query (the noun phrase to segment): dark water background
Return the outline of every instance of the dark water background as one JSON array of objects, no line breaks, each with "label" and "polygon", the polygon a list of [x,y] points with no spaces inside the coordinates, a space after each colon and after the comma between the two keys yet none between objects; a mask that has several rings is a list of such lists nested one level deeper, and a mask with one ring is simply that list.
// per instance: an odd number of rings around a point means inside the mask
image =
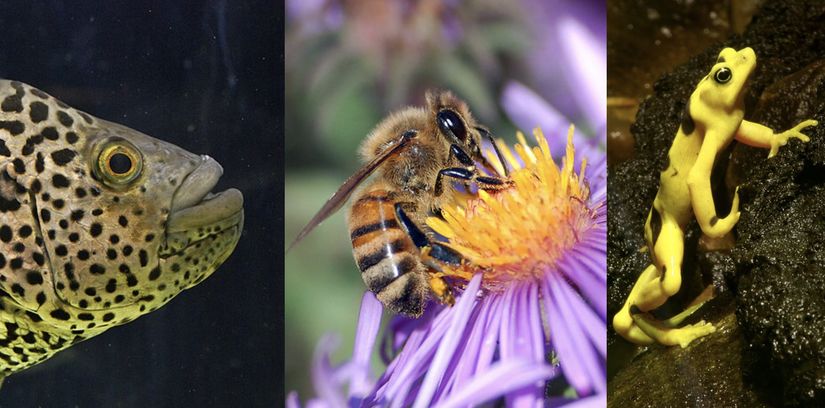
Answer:
[{"label": "dark water background", "polygon": [[213,276],[177,297],[160,310],[74,346],[39,365],[6,378],[0,391],[0,407],[231,407],[282,406],[282,340],[278,341],[283,313],[280,239],[283,221],[281,184],[283,67],[282,6],[276,2],[215,0],[162,1],[137,1],[3,0],[0,4],[0,77],[23,81],[44,90],[72,106],[173,143],[195,153],[212,155],[226,170],[217,189],[236,187],[244,193],[246,217],[244,233],[233,255]]}]

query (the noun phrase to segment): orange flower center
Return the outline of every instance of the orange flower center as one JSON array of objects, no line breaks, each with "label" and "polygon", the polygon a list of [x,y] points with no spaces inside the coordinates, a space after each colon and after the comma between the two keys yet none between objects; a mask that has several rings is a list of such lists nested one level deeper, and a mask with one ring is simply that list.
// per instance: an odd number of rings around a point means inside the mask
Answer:
[{"label": "orange flower center", "polygon": [[[520,142],[513,147],[520,160],[501,141],[497,142],[502,154],[511,167],[510,178],[513,182],[513,187],[493,192],[480,191],[473,198],[442,208],[443,219],[431,216],[426,223],[434,230],[448,239],[448,245],[460,252],[467,261],[456,267],[444,266],[442,274],[446,277],[459,277],[467,282],[476,273],[484,274],[483,280],[485,289],[501,289],[511,282],[539,278],[548,267],[553,267],[564,254],[579,242],[584,233],[595,225],[595,209],[588,206],[589,188],[583,178],[586,162],[583,161],[578,175],[574,171],[574,148],[572,144],[573,127],[570,126],[565,153],[560,169],[553,160],[547,141],[538,128],[533,132],[539,146],[529,147],[521,132],[517,135]],[[504,174],[503,166],[493,151],[486,151],[488,158],[500,175]]]}]

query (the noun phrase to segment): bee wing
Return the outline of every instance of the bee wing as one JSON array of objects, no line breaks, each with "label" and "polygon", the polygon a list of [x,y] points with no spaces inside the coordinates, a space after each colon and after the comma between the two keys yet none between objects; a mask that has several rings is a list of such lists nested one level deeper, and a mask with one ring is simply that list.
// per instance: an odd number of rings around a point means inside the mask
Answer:
[{"label": "bee wing", "polygon": [[408,145],[410,140],[415,136],[416,131],[406,131],[396,141],[391,144],[380,154],[368,163],[363,166],[345,181],[301,231],[286,250],[288,251],[305,237],[317,226],[327,218],[341,208],[358,185],[368,178],[385,160],[399,152]]}]

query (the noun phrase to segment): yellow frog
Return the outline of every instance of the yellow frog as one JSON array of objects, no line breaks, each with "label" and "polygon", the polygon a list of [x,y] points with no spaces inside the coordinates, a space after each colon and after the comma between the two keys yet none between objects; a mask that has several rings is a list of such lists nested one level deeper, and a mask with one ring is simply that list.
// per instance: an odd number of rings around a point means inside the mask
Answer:
[{"label": "yellow frog", "polygon": [[779,147],[785,145],[791,137],[807,143],[810,139],[800,131],[818,123],[814,120],[806,120],[791,129],[781,133],[775,133],[766,126],[744,120],[744,96],[746,83],[756,66],[756,55],[750,47],[737,51],[728,47],[720,52],[709,74],[701,80],[691,95],[683,115],[682,121],[668,154],[668,166],[661,172],[659,189],[645,225],[645,237],[653,262],[640,275],[623,307],[613,318],[613,328],[631,342],[644,345],[656,342],[665,345],[679,345],[684,348],[693,340],[714,332],[716,327],[704,321],[695,324],[678,327],[682,321],[701,306],[711,292],[707,292],[683,312],[667,320],[659,321],[647,312],[657,308],[679,291],[681,284],[681,267],[684,251],[684,232],[694,215],[703,233],[710,238],[720,238],[729,233],[740,218],[738,188],[735,192],[730,213],[722,219],[717,216],[711,191],[710,177],[717,155],[729,145],[733,139],[748,145],[770,149],[769,158],[777,154]]}]

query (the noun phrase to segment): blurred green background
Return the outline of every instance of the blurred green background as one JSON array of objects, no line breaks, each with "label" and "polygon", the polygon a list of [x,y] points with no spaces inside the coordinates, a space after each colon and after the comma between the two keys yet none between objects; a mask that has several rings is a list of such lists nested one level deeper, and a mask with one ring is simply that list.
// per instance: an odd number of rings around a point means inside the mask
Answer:
[{"label": "blurred green background", "polygon": [[[390,112],[406,105],[423,105],[425,89],[436,87],[450,89],[466,101],[476,117],[499,137],[514,141],[515,127],[508,119],[500,103],[502,90],[511,79],[520,82],[551,102],[561,113],[575,121],[582,117],[567,97],[562,78],[553,77],[552,54],[537,55],[536,49],[547,44],[547,22],[537,10],[547,11],[540,1],[503,2],[490,0],[460,1],[439,0],[287,1],[286,48],[286,172],[285,235],[288,244],[343,181],[359,167],[357,149],[360,142],[379,121]],[[365,288],[352,256],[343,210],[324,223],[285,256],[286,364],[286,390],[297,390],[302,400],[313,396],[310,373],[313,350],[323,333],[338,333],[342,345],[332,359],[336,363],[350,356],[361,296]],[[581,13],[594,13],[603,22],[604,2],[577,3]],[[569,2],[550,1],[557,6]]]}]

